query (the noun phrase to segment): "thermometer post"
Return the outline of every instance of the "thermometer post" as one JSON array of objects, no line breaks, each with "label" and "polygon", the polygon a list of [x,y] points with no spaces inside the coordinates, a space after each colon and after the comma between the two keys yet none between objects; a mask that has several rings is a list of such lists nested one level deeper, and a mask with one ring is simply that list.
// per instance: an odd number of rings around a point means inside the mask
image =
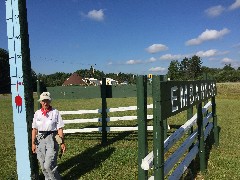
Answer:
[{"label": "thermometer post", "polygon": [[9,61],[10,66],[11,86],[12,99],[13,117],[14,128],[15,142],[16,153],[17,169],[18,179],[25,179],[25,180],[38,178],[38,165],[36,155],[31,154],[31,124],[33,116],[34,110],[33,94],[31,76],[31,69],[30,54],[28,34],[27,15],[26,4],[26,0],[5,0],[6,6],[6,11],[7,33],[8,39]]}]

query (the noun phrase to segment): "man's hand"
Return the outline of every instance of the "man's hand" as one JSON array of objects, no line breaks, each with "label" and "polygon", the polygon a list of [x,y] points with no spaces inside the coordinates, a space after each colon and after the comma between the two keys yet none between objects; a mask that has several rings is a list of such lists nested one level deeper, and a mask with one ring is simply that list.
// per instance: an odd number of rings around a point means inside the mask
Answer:
[{"label": "man's hand", "polygon": [[66,147],[64,143],[62,144],[61,145],[61,150],[63,154],[66,150]]},{"label": "man's hand", "polygon": [[61,146],[61,150],[59,154],[59,155],[60,160],[63,154],[66,150],[66,147],[64,143],[62,143]]},{"label": "man's hand", "polygon": [[36,145],[34,144],[32,144],[32,151],[35,155],[36,151]]}]

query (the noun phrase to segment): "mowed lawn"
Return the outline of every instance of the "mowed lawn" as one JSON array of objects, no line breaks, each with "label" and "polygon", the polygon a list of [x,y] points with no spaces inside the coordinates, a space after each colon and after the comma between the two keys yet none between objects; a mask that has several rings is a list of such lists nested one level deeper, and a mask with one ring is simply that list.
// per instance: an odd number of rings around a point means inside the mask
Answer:
[{"label": "mowed lawn", "polygon": [[[101,133],[85,133],[70,135],[66,135],[65,139],[67,146],[67,151],[59,161],[59,170],[64,179],[84,179],[91,180],[106,179],[110,180],[121,179],[126,179],[133,180],[137,179],[137,132],[119,132],[117,133],[108,133],[108,145],[103,147],[101,144]],[[208,162],[208,169],[206,173],[199,175],[195,175],[200,179],[240,179],[240,173],[239,169],[240,159],[239,128],[240,130],[240,114],[239,110],[240,104],[240,83],[226,83],[222,84],[217,84],[218,94],[216,99],[217,105],[217,110],[218,124],[220,128],[220,144],[218,148],[213,147],[209,155]],[[17,179],[14,139],[11,98],[11,95],[0,95],[0,110],[1,114],[0,119],[0,179]],[[72,100],[56,100],[51,104],[57,109],[62,110],[97,109],[101,108],[101,99],[76,99]],[[108,100],[108,107],[120,107],[136,105],[136,98],[114,98]],[[181,125],[187,120],[180,114],[169,120],[170,125]],[[112,122],[108,124],[114,126],[124,126],[128,125],[133,126],[137,125],[137,121],[126,122]],[[100,115],[88,114],[90,115],[72,116],[63,116],[64,119],[77,118],[89,118],[100,117]],[[97,123],[90,123],[82,125],[67,125],[66,128],[92,127],[98,125]],[[112,116],[117,116],[136,115],[137,112],[129,111],[109,114]],[[149,151],[152,151],[152,133],[149,133]],[[37,100],[35,96],[35,109],[37,109]],[[152,103],[149,97],[148,104]],[[169,134],[175,130],[171,129]]]}]

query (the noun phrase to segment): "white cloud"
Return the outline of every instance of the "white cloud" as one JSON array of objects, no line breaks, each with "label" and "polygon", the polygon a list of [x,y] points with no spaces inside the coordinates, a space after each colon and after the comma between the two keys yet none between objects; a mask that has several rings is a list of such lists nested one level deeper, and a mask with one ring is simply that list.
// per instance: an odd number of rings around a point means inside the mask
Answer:
[{"label": "white cloud", "polygon": [[213,49],[205,51],[199,51],[195,54],[198,56],[203,57],[207,57],[216,56],[217,54],[217,50]]},{"label": "white cloud", "polygon": [[146,60],[132,60],[134,59],[126,61],[124,64],[132,65],[135,64],[144,64],[156,62],[158,60],[154,57],[152,57]]},{"label": "white cloud", "polygon": [[137,60],[131,59],[127,61],[123,62],[113,63],[115,62],[108,62],[108,65],[113,65],[117,64],[122,65],[128,65],[143,64],[152,63],[157,61],[158,60],[154,57],[152,57],[146,60]]},{"label": "white cloud", "polygon": [[161,56],[160,59],[161,60],[181,60],[185,58],[186,56],[186,58],[190,58],[194,55],[196,55],[203,58],[204,57],[209,58],[213,58],[214,56],[218,56],[225,55],[229,53],[229,51],[219,51],[215,49],[212,49],[204,51],[199,51],[194,53],[184,54],[175,54],[177,55],[171,54],[166,54]]},{"label": "white cloud", "polygon": [[218,6],[214,6],[209,8],[205,10],[205,13],[210,17],[214,17],[218,16],[224,12],[225,10],[225,8],[223,6],[219,5]]},{"label": "white cloud", "polygon": [[82,14],[83,16],[96,21],[103,21],[104,19],[104,13],[103,9],[99,9],[101,10],[92,10],[90,11],[86,14]]},{"label": "white cloud", "polygon": [[211,30],[207,29],[201,34],[196,38],[189,40],[184,44],[188,45],[197,45],[202,43],[206,41],[218,39],[222,37],[230,32],[230,30],[226,28],[223,29],[219,31],[215,30]]},{"label": "white cloud", "polygon": [[211,57],[212,59],[210,60],[212,60],[214,56],[220,56],[224,55],[229,54],[229,51],[219,51],[215,49],[209,49],[211,50],[203,51],[199,51],[194,54],[196,55],[203,58],[205,57],[209,59],[209,61]]},{"label": "white cloud", "polygon": [[181,58],[185,57],[187,56],[181,55],[174,55],[170,54],[166,54],[164,55],[163,55],[159,58],[162,60],[177,60]]},{"label": "white cloud", "polygon": [[231,10],[236,10],[234,9],[240,8],[240,0],[235,0],[235,2],[231,5],[230,5],[228,9]]},{"label": "white cloud", "polygon": [[157,59],[153,57],[150,58],[145,62],[150,63],[157,61]]},{"label": "white cloud", "polygon": [[152,45],[147,48],[146,47],[146,51],[152,54],[155,53],[162,51],[168,50],[168,47],[162,44],[154,44]]},{"label": "white cloud", "polygon": [[141,64],[143,62],[140,60],[128,60],[125,64],[131,65],[136,64]]},{"label": "white cloud", "polygon": [[151,72],[165,72],[166,70],[166,68],[160,67],[153,67],[148,70]]},{"label": "white cloud", "polygon": [[230,53],[230,51],[219,51],[218,50],[217,55],[225,55]]},{"label": "white cloud", "polygon": [[233,63],[235,61],[229,58],[226,57],[221,60],[221,62],[225,64]]},{"label": "white cloud", "polygon": [[226,10],[230,11],[240,8],[240,0],[235,0],[235,2],[228,7],[224,7],[221,5],[214,6],[209,8],[204,11],[207,15],[207,16],[211,17],[215,17],[221,15],[222,13],[228,11]]},{"label": "white cloud", "polygon": [[221,64],[226,65],[227,64],[231,64],[232,67],[236,69],[240,67],[240,62],[230,58],[226,57],[221,60]]}]

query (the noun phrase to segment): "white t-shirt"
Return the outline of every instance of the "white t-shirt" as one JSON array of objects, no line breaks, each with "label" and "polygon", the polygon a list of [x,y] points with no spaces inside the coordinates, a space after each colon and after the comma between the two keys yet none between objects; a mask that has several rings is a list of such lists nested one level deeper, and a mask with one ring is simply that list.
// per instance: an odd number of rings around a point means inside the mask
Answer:
[{"label": "white t-shirt", "polygon": [[32,128],[35,128],[39,131],[56,131],[60,128],[64,127],[64,123],[60,114],[59,111],[53,108],[52,110],[48,112],[46,116],[44,116],[41,110],[42,109],[40,109],[35,112],[32,124]]}]

